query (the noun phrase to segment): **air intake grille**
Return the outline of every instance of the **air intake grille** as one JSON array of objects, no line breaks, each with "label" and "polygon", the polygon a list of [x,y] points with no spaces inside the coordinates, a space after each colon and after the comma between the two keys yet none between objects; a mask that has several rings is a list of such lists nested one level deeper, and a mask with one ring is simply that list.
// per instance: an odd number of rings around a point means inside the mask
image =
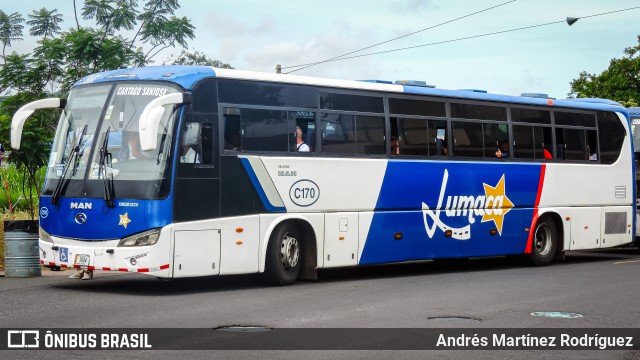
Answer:
[{"label": "air intake grille", "polygon": [[615,186],[615,198],[622,198],[622,199],[626,198],[626,187],[624,186]]},{"label": "air intake grille", "polygon": [[605,234],[626,234],[627,213],[625,212],[605,212]]}]

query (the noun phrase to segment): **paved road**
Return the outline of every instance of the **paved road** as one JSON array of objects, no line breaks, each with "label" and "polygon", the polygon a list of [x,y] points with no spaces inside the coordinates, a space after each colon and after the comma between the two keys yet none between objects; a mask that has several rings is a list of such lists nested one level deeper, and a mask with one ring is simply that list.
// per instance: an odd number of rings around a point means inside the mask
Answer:
[{"label": "paved road", "polygon": [[[92,281],[73,280],[51,271],[41,278],[25,279],[0,278],[1,318],[4,327],[38,328],[81,327],[117,328],[122,327],[151,328],[214,328],[227,325],[256,325],[277,328],[333,328],[337,327],[370,328],[551,328],[640,327],[640,250],[632,248],[595,252],[573,252],[564,261],[540,268],[525,266],[516,258],[475,259],[455,262],[442,261],[321,271],[319,281],[298,283],[288,287],[268,287],[256,276],[234,276],[162,281],[141,274],[97,273]],[[494,358],[498,355],[521,358],[601,358],[640,359],[640,353],[631,351],[586,352],[582,351],[503,351],[496,354],[488,351],[438,352],[443,358]],[[328,351],[308,352],[290,351],[265,353],[275,358],[386,358],[400,356],[404,358],[425,358],[424,352]],[[582,318],[570,319],[534,317],[531,312],[556,311],[583,314]],[[121,352],[116,356],[158,357],[157,351]],[[210,358],[206,352],[171,352],[175,357]],[[237,358],[255,358],[256,352],[231,351],[223,354]],[[35,352],[35,358],[48,358],[52,352]],[[67,352],[57,351],[55,356],[61,356]],[[100,356],[109,357],[106,352],[99,352]]]}]

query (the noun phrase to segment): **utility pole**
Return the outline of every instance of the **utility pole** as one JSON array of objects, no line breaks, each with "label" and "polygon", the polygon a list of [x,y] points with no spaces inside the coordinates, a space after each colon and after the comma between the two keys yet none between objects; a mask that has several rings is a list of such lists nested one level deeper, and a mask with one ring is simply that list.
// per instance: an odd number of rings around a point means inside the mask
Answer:
[{"label": "utility pole", "polygon": [[276,72],[277,74],[281,74],[281,64],[277,64],[276,67]]}]

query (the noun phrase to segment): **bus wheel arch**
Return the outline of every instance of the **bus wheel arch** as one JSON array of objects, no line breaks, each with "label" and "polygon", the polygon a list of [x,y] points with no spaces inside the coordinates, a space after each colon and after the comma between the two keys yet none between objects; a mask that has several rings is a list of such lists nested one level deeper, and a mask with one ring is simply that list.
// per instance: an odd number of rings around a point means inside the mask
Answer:
[{"label": "bus wheel arch", "polygon": [[317,261],[317,253],[315,233],[310,224],[303,220],[299,219],[288,219],[275,226],[269,238],[265,260],[265,270],[264,274],[267,281],[275,285],[288,285],[294,283],[298,278],[305,279],[317,279],[316,267]]},{"label": "bus wheel arch", "polygon": [[533,229],[531,252],[529,255],[529,259],[532,264],[536,266],[544,266],[548,265],[555,259],[564,257],[563,234],[563,227],[558,215],[554,213],[546,213],[539,217]]}]

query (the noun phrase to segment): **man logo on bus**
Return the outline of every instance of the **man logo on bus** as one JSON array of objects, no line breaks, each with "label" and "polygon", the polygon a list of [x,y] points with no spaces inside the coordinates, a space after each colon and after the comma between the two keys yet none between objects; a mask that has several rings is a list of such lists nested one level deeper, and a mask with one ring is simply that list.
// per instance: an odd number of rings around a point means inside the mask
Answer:
[{"label": "man logo on bus", "polygon": [[[440,218],[441,211],[437,212],[431,209],[424,203],[422,203],[423,215],[427,235],[432,238],[438,228],[444,232],[450,229],[452,233],[451,237],[458,240],[468,240],[471,235],[471,224],[475,223],[477,217],[482,215],[481,222],[493,221],[499,234],[502,232],[504,217],[511,209],[514,205],[506,195],[505,186],[505,177],[504,173],[498,182],[494,187],[483,182],[484,191],[484,195],[474,196],[467,196],[461,195],[451,196],[447,196],[446,203],[444,211],[447,217],[468,217],[468,225],[458,228],[451,227],[444,223]],[[438,201],[436,209],[443,209],[444,199],[448,178],[448,171],[445,170]],[[429,223],[429,218],[431,221],[431,226]]]}]

